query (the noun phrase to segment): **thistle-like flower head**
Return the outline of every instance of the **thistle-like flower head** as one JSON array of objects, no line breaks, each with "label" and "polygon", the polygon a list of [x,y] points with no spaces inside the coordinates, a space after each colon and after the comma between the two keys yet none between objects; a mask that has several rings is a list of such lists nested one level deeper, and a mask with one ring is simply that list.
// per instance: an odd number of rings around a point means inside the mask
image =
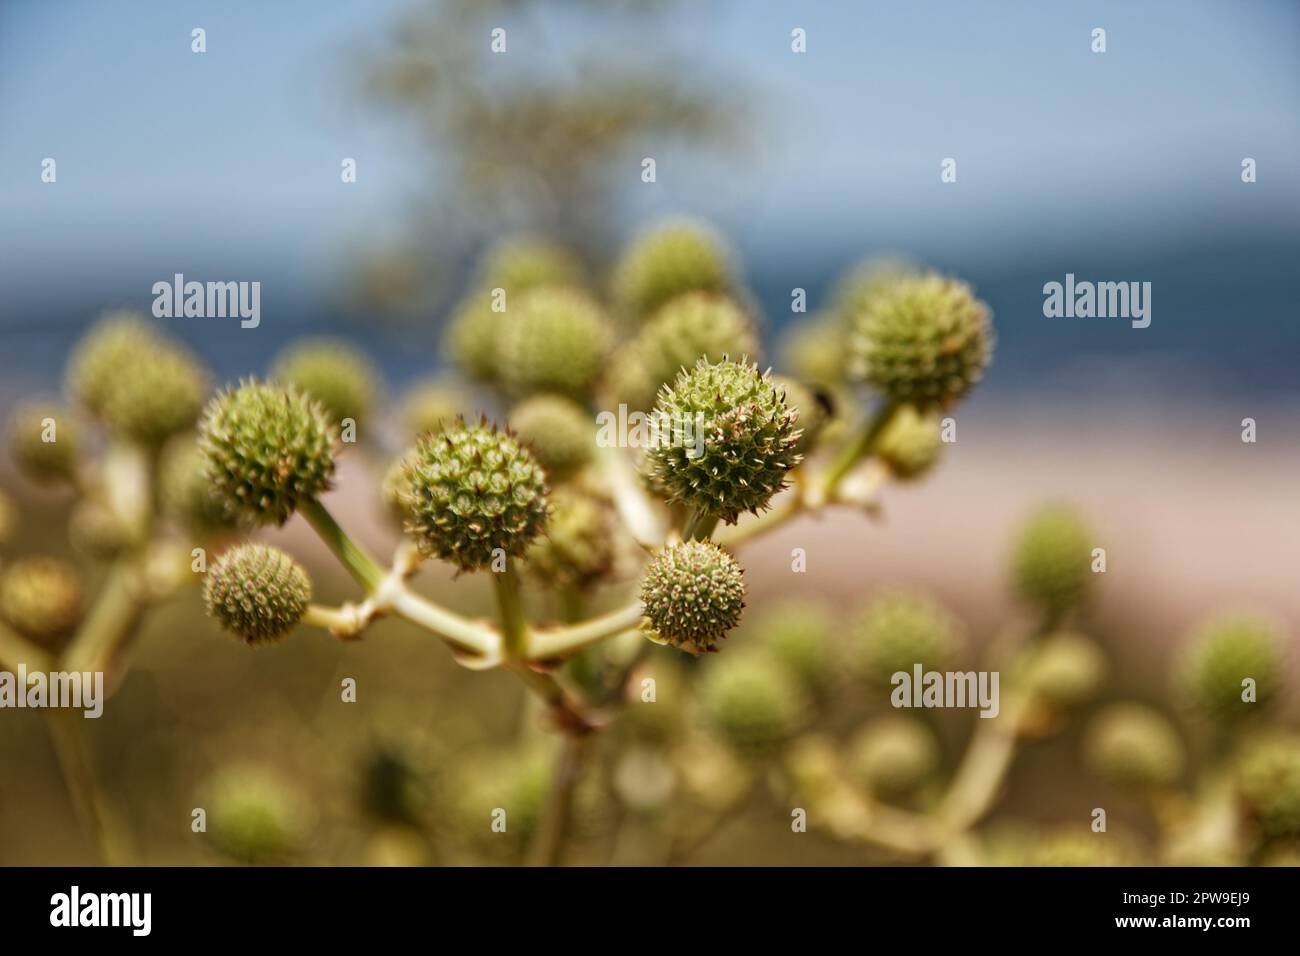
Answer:
[{"label": "thistle-like flower head", "polygon": [[173,439],[164,450],[159,466],[159,492],[164,513],[181,527],[195,535],[204,536],[233,527],[235,523],[219,497],[214,494],[206,472],[207,458],[193,435],[184,435]]},{"label": "thistle-like flower head", "polygon": [[151,328],[144,319],[127,314],[112,314],[92,329],[77,347],[69,365],[68,388],[113,434],[155,448],[173,435],[192,427],[209,388],[207,373],[187,349]]},{"label": "thistle-like flower head", "polygon": [[918,718],[894,714],[871,720],[858,731],[850,744],[847,762],[849,773],[872,794],[886,798],[896,798],[911,793],[933,776],[939,767],[941,758],[940,749],[932,731]]},{"label": "thistle-like flower head", "polygon": [[898,590],[875,598],[859,612],[848,630],[849,666],[868,681],[885,684],[898,672],[912,673],[915,665],[920,664],[924,670],[941,670],[958,656],[961,645],[960,629],[957,621],[938,603],[923,596]]},{"label": "thistle-like flower head", "polygon": [[918,412],[911,404],[898,407],[887,426],[882,430],[876,445],[876,453],[896,478],[902,481],[914,480],[924,475],[937,462],[942,447],[939,418],[934,412]]},{"label": "thistle-like flower head", "polygon": [[700,685],[700,701],[706,718],[741,755],[758,758],[792,736],[807,719],[809,708],[807,699],[798,683],[775,659],[764,653],[749,650],[708,669]]},{"label": "thistle-like flower head", "polygon": [[993,350],[993,335],[987,306],[975,298],[967,284],[935,275],[895,280],[878,295],[867,297],[850,320],[847,348],[849,376],[866,382],[892,401],[946,407],[961,399],[979,381]]},{"label": "thistle-like flower head", "polygon": [[292,557],[274,546],[258,543],[244,543],[224,552],[206,573],[204,597],[208,613],[225,629],[251,645],[274,644],[292,631],[301,620],[311,599],[311,584],[307,573]]},{"label": "thistle-like flower head", "polygon": [[1095,642],[1082,634],[1066,631],[1049,635],[1037,646],[1026,648],[1018,664],[1019,674],[1031,692],[1048,704],[1057,707],[1075,706],[1092,698],[1101,685],[1106,672],[1106,658]]},{"label": "thistle-like flower head", "polygon": [[533,236],[514,236],[499,242],[486,252],[478,268],[477,285],[486,289],[500,288],[510,293],[521,293],[537,287],[555,285],[576,286],[582,281],[582,266],[570,250],[553,242]]},{"label": "thistle-like flower head", "polygon": [[666,547],[652,558],[646,566],[641,583],[641,597],[647,619],[658,639],[693,654],[715,651],[717,643],[740,621],[746,591],[741,567],[730,554],[709,541],[688,541]]},{"label": "thistle-like flower head", "polygon": [[627,347],[635,350],[642,367],[642,375],[629,378],[610,376],[610,390],[635,410],[645,411],[653,406],[659,388],[674,379],[682,369],[692,367],[702,358],[716,362],[730,355],[757,356],[760,344],[753,321],[732,298],[714,293],[690,292],[670,300],[653,314],[637,336]]},{"label": "thistle-like flower head", "polygon": [[79,576],[73,568],[65,562],[51,557],[37,556],[17,560],[8,565],[0,576],[0,618],[20,633],[44,645],[56,646],[80,625],[84,612],[84,596]]},{"label": "thistle-like flower head", "polygon": [[660,440],[647,452],[652,481],[665,489],[669,498],[733,524],[743,512],[759,512],[786,485],[787,473],[802,460],[796,449],[801,436],[794,413],[786,406],[782,392],[775,386],[770,373],[761,373],[756,366],[724,360],[714,364],[702,358],[693,369],[681,371],[672,386],[664,386],[655,410],[661,432]]},{"label": "thistle-like flower head", "polygon": [[214,397],[206,409],[200,427],[200,444],[205,460],[205,472],[212,491],[231,515],[253,525],[284,524],[301,503],[324,492],[330,485],[338,443],[338,430],[320,404],[295,387],[249,380]]},{"label": "thistle-like flower head", "polygon": [[509,424],[517,439],[531,450],[551,478],[558,480],[573,474],[593,459],[596,446],[595,426],[592,418],[583,407],[571,400],[558,395],[539,394],[528,398],[515,407],[509,414]]},{"label": "thistle-like flower head", "polygon": [[643,233],[626,249],[616,265],[613,281],[615,299],[629,316],[639,320],[682,293],[694,291],[726,292],[732,284],[730,256],[722,241],[706,226],[685,219],[663,223]]},{"label": "thistle-like flower head", "polygon": [[429,432],[439,432],[453,425],[463,416],[465,399],[462,393],[450,383],[437,379],[429,379],[417,383],[408,390],[401,403],[401,422],[408,435],[413,438]]},{"label": "thistle-like flower head", "polygon": [[832,636],[836,629],[830,611],[819,601],[801,598],[785,598],[763,606],[754,618],[752,642],[767,651],[797,678],[806,690],[816,695],[822,694],[834,680],[834,662],[832,656]]},{"label": "thistle-like flower head", "polygon": [[[1192,635],[1183,655],[1177,674],[1177,688],[1191,707],[1214,721],[1231,721],[1253,716],[1276,702],[1281,693],[1285,670],[1280,636],[1269,621],[1244,614],[1229,614],[1207,622]],[[1248,680],[1253,682],[1253,700],[1247,699]]]},{"label": "thistle-like flower head", "polygon": [[544,528],[548,513],[546,477],[533,455],[509,434],[485,422],[472,426],[462,422],[440,433],[425,435],[404,459],[406,528],[425,554],[436,556],[466,571],[489,567],[498,549],[509,556],[520,556]]},{"label": "thistle-like flower head", "polygon": [[590,586],[611,575],[616,565],[615,532],[616,523],[610,502],[570,486],[561,486],[550,495],[551,512],[546,531],[527,549],[525,569],[534,577],[546,584],[581,588]]},{"label": "thistle-like flower head", "polygon": [[1089,594],[1093,583],[1091,565],[1094,537],[1081,513],[1074,507],[1064,504],[1048,504],[1031,515],[1014,543],[1011,558],[1013,580],[1020,597],[1054,618],[1081,605]]},{"label": "thistle-like flower head", "polygon": [[273,367],[272,379],[296,387],[320,403],[336,425],[349,418],[359,423],[367,417],[378,401],[380,376],[372,362],[350,343],[330,338],[313,338],[294,343],[278,357]]},{"label": "thistle-like flower head", "polygon": [[1185,759],[1183,745],[1172,723],[1160,712],[1141,704],[1122,703],[1111,705],[1094,717],[1085,731],[1084,746],[1085,761],[1095,773],[1118,784],[1136,788],[1165,786],[1175,781],[1181,773]]},{"label": "thistle-like flower head", "polygon": [[611,343],[611,329],[607,318],[598,304],[586,294],[574,289],[558,287],[541,287],[508,300],[507,309],[498,325],[496,366],[501,383],[513,394],[525,396],[540,392],[552,392],[576,398],[586,395],[599,377]]},{"label": "thistle-like flower head", "polygon": [[15,464],[24,475],[36,482],[55,481],[70,481],[75,480],[79,455],[78,431],[76,424],[67,410],[51,403],[31,402],[19,406],[10,416],[8,426],[9,449]]}]

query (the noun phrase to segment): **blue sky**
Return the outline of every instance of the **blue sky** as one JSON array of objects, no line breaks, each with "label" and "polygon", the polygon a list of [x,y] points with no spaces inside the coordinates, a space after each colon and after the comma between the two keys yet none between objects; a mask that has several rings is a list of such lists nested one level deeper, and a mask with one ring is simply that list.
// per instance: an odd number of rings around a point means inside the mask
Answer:
[{"label": "blue sky", "polygon": [[[662,213],[686,210],[714,219],[741,249],[751,269],[813,257],[838,267],[872,248],[901,248],[957,268],[1004,267],[1029,253],[1160,249],[1187,242],[1300,238],[1300,3],[1189,0],[1065,2],[788,2],[669,3],[669,17],[618,31],[593,27],[590,13],[543,20],[547,42],[661,65],[704,83],[737,82],[757,120],[751,150],[722,158],[666,149],[655,188],[645,188],[630,168],[625,202],[629,226]],[[379,40],[407,1],[49,2],[8,0],[0,5],[0,288],[0,328],[29,327],[35,309],[127,300],[146,305],[148,284],[173,272],[277,277],[267,300],[323,301],[358,249],[395,236],[412,195],[435,188],[412,137],[355,95],[357,52]],[[528,58],[535,33],[521,24],[512,35],[511,57]],[[339,160],[347,155],[360,161],[359,184],[340,189]],[[1243,155],[1259,161],[1259,183],[1243,188],[1238,169]],[[947,155],[958,159],[958,184],[939,184],[938,162]],[[40,160],[58,159],[58,185],[39,183]],[[807,29],[808,54],[790,53],[790,29]],[[190,53],[192,27],[207,29],[208,53]],[[1090,52],[1090,31],[1107,29],[1108,53]]]}]

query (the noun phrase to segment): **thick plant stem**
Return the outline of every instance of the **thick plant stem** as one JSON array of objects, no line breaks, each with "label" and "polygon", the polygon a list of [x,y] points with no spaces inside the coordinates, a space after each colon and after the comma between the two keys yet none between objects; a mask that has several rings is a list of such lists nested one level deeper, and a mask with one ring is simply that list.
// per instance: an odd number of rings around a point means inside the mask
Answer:
[{"label": "thick plant stem", "polygon": [[562,862],[563,850],[570,827],[576,786],[582,774],[584,752],[589,743],[586,735],[565,735],[554,767],[540,829],[530,850],[528,863],[533,866],[559,866]]},{"label": "thick plant stem", "polygon": [[528,636],[527,655],[528,660],[546,660],[564,657],[609,638],[633,629],[639,625],[643,615],[641,602],[637,600],[629,605],[585,622],[562,628],[532,631]]},{"label": "thick plant stem", "polygon": [[528,626],[523,610],[517,574],[512,563],[508,558],[503,571],[492,573],[493,582],[496,592],[507,656],[518,658],[524,657]]},{"label": "thick plant stem", "polygon": [[0,623],[0,666],[16,671],[18,663],[25,663],[29,670],[49,672],[54,669],[54,657],[43,649]]},{"label": "thick plant stem", "polygon": [[122,865],[124,848],[113,832],[102,794],[94,774],[82,729],[79,723],[84,718],[79,712],[59,709],[51,711],[46,718],[56,754],[71,798],[78,816],[94,846],[101,866]]},{"label": "thick plant stem", "polygon": [[378,590],[387,576],[371,556],[348,536],[325,507],[317,499],[309,499],[300,506],[300,511],[319,536],[359,584],[370,594]]},{"label": "thick plant stem", "polygon": [[64,653],[62,663],[65,669],[76,671],[107,671],[120,654],[125,643],[135,632],[145,610],[142,575],[134,564],[124,559],[113,564],[87,617]]},{"label": "thick plant stem", "polygon": [[[492,629],[461,617],[410,590],[399,581],[384,590],[382,608],[435,634],[459,652],[469,656],[471,660],[461,661],[468,666],[490,667],[500,662],[500,636]],[[479,664],[474,666],[473,659],[477,659]]]},{"label": "thick plant stem", "polygon": [[823,501],[832,499],[836,488],[840,482],[856,464],[871,453],[881,433],[890,422],[900,406],[895,402],[884,400],[879,404],[854,441],[845,446],[823,477],[820,488],[820,497]]}]

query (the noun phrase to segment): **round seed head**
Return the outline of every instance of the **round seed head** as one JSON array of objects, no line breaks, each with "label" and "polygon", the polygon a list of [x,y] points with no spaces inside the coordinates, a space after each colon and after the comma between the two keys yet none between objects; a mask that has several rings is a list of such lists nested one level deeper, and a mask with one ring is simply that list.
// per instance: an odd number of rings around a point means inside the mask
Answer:
[{"label": "round seed head", "polygon": [[848,326],[857,315],[904,280],[913,280],[923,277],[923,273],[915,264],[901,258],[872,256],[858,263],[838,282],[833,297],[833,308],[836,318],[844,327]]},{"label": "round seed head", "polygon": [[1092,698],[1100,687],[1106,671],[1106,659],[1098,646],[1086,636],[1071,632],[1061,632],[1047,637],[1042,644],[1029,652],[1025,661],[1025,679],[1030,690],[1047,703],[1059,707],[1075,706]]},{"label": "round seed head", "polygon": [[662,437],[647,453],[653,481],[665,488],[670,499],[733,524],[742,512],[760,512],[786,484],[788,472],[802,460],[796,449],[801,436],[794,413],[789,409],[769,373],[760,373],[756,366],[724,360],[713,365],[703,358],[693,369],[681,371],[673,385],[662,390],[655,410]]},{"label": "round seed head", "polygon": [[45,646],[56,647],[77,629],[84,617],[84,599],[79,574],[65,562],[49,557],[39,556],[16,560],[7,566],[0,577],[0,618],[23,635]]},{"label": "round seed head", "polygon": [[316,497],[329,488],[338,444],[338,430],[319,403],[294,387],[250,380],[220,394],[209,403],[200,426],[200,446],[211,491],[229,514],[253,525],[284,524],[302,502]]},{"label": "round seed head", "polygon": [[401,419],[405,430],[412,437],[432,432],[437,433],[454,424],[463,416],[464,398],[462,392],[450,384],[438,379],[430,379],[418,383],[407,392],[401,407]]},{"label": "round seed head", "polygon": [[1265,835],[1271,837],[1300,837],[1300,737],[1292,733],[1275,733],[1247,741],[1237,764],[1236,773],[1239,792],[1251,815]]},{"label": "round seed head", "polygon": [[207,809],[207,838],[218,851],[240,863],[259,865],[283,862],[302,848],[311,825],[311,813],[303,797],[277,774],[263,768],[232,766],[221,770],[205,783],[198,795],[199,804]]},{"label": "round seed head", "polygon": [[616,265],[613,278],[614,295],[622,310],[631,318],[639,320],[682,293],[693,291],[726,292],[732,284],[729,254],[721,240],[708,227],[683,220],[661,224],[642,234],[626,249]]},{"label": "round seed head", "polygon": [[509,423],[518,441],[530,449],[551,478],[559,480],[573,474],[591,461],[595,450],[595,430],[592,418],[583,407],[571,400],[558,395],[539,394],[526,399],[514,408],[509,415]]},{"label": "round seed head", "polygon": [[896,281],[878,295],[869,297],[849,321],[847,352],[850,377],[867,383],[892,401],[946,407],[960,400],[980,379],[994,348],[988,306],[976,299],[966,284],[932,274]]},{"label": "round seed head", "polygon": [[300,622],[311,599],[311,583],[304,569],[286,553],[272,546],[256,543],[240,544],[221,555],[209,570],[205,580],[204,598],[208,613],[225,629],[251,645],[275,643],[287,636]]},{"label": "round seed head", "polygon": [[747,756],[760,757],[791,737],[808,717],[808,703],[798,684],[789,673],[767,654],[748,652],[736,656],[707,671],[700,684],[700,700],[706,719],[734,749]]},{"label": "round seed head", "polygon": [[547,488],[544,473],[534,457],[510,435],[484,422],[473,426],[460,423],[439,434],[423,436],[406,459],[406,531],[414,537],[423,553],[441,558],[466,571],[489,567],[498,549],[510,556],[520,556],[545,527],[548,513]]},{"label": "round seed head", "polygon": [[925,597],[904,592],[896,592],[877,597],[862,609],[851,624],[848,633],[849,665],[862,677],[874,683],[888,684],[895,673],[905,672],[910,675],[918,663],[924,671],[943,670],[958,656],[961,645],[960,628],[955,619],[937,603]]},{"label": "round seed head", "polygon": [[933,776],[939,768],[941,756],[937,740],[924,722],[916,718],[899,715],[890,715],[874,719],[864,725],[851,742],[847,762],[850,775],[872,794],[886,799],[902,797],[913,792]]},{"label": "round seed head", "polygon": [[608,502],[564,485],[551,494],[551,513],[546,531],[527,551],[525,568],[533,576],[548,586],[588,588],[612,575],[616,565],[614,514]]},{"label": "round seed head", "polygon": [[825,393],[815,392],[795,379],[778,375],[773,378],[774,385],[781,394],[787,407],[795,416],[795,422],[802,433],[794,449],[801,455],[806,455],[815,447],[824,427],[831,419],[831,401]]},{"label": "round seed head", "polygon": [[9,449],[15,464],[24,475],[35,482],[58,481],[71,481],[75,478],[79,456],[78,431],[67,411],[55,405],[37,402],[20,405],[10,416],[8,426]]},{"label": "round seed head", "polygon": [[[1216,721],[1232,721],[1253,716],[1276,701],[1281,695],[1285,669],[1280,635],[1269,621],[1246,615],[1231,614],[1209,621],[1193,634],[1183,654],[1177,677],[1177,689],[1189,705],[1204,716]],[[1245,700],[1248,679],[1254,682],[1254,701]]]},{"label": "round seed head", "polygon": [[193,435],[175,438],[164,450],[159,469],[160,496],[164,513],[184,529],[194,535],[206,536],[222,530],[233,528],[235,524],[219,497],[213,494],[206,470],[206,457]]},{"label": "round seed head", "polygon": [[629,380],[613,376],[610,380],[617,397],[635,410],[646,411],[653,407],[658,390],[663,384],[672,382],[681,370],[692,367],[702,358],[716,363],[729,355],[758,355],[760,343],[752,320],[731,298],[713,293],[693,292],[672,299],[653,314],[630,346],[637,352],[642,374]]},{"label": "round seed head", "polygon": [[667,547],[654,556],[647,565],[641,583],[641,596],[646,616],[658,639],[693,654],[715,651],[717,643],[740,621],[746,591],[741,567],[730,554],[708,541],[689,541]]},{"label": "round seed head", "polygon": [[445,330],[443,347],[461,371],[475,381],[494,383],[498,378],[497,358],[500,328],[505,314],[493,310],[493,294],[491,288],[474,290],[456,307]]},{"label": "round seed head", "polygon": [[75,550],[99,561],[108,561],[142,543],[147,530],[143,522],[125,517],[104,502],[94,498],[80,500],[69,517],[69,539]]},{"label": "round seed head", "polygon": [[835,628],[830,611],[825,605],[817,601],[799,598],[786,598],[764,606],[754,618],[753,643],[763,648],[797,679],[806,690],[819,697],[832,684],[834,665],[831,652],[831,636]]},{"label": "round seed head", "polygon": [[899,481],[909,481],[924,476],[937,461],[942,447],[939,416],[931,412],[918,412],[912,405],[900,406],[878,438],[876,453]]},{"label": "round seed head", "polygon": [[1011,559],[1013,580],[1020,596],[1053,618],[1083,604],[1093,585],[1091,565],[1094,536],[1077,508],[1063,504],[1049,504],[1034,512],[1024,526],[1014,544]]},{"label": "round seed head", "polygon": [[604,312],[590,297],[576,290],[556,287],[542,287],[519,295],[511,301],[499,326],[497,365],[500,381],[514,394],[524,396],[540,392],[552,392],[575,398],[585,397],[600,375],[611,343],[611,330]]},{"label": "round seed head", "polygon": [[478,270],[478,286],[488,289],[500,288],[509,293],[522,293],[538,287],[555,285],[576,286],[582,281],[582,266],[571,252],[560,245],[534,237],[523,236],[509,238],[492,247],[484,256]]},{"label": "round seed head", "polygon": [[1184,766],[1184,749],[1175,727],[1163,714],[1145,705],[1124,703],[1111,705],[1095,716],[1085,731],[1084,742],[1084,759],[1094,773],[1117,784],[1135,788],[1145,788],[1166,786],[1176,781]]},{"label": "round seed head", "polygon": [[120,313],[109,316],[96,325],[76,347],[69,366],[68,388],[113,434],[155,448],[173,435],[192,427],[210,386],[206,372],[188,350],[154,330],[143,318]]},{"label": "round seed head", "polygon": [[282,352],[273,366],[272,379],[294,386],[317,401],[336,425],[349,418],[358,423],[364,420],[376,406],[380,389],[380,376],[373,363],[348,342],[328,338],[316,338],[298,342]]},{"label": "round seed head", "polygon": [[845,325],[837,315],[820,313],[795,324],[785,337],[781,350],[783,366],[801,381],[827,387],[837,387],[845,381],[846,373],[845,345],[846,341]]}]

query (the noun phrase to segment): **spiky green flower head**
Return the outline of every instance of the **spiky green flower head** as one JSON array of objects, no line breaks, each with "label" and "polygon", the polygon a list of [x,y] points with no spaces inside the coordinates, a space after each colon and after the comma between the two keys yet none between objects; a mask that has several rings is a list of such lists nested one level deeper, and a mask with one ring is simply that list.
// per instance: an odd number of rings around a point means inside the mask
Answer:
[{"label": "spiky green flower head", "polygon": [[123,515],[105,501],[93,497],[80,500],[69,516],[68,537],[75,550],[99,561],[108,561],[143,543],[148,532],[145,522]]},{"label": "spiky green flower head", "polygon": [[787,407],[782,392],[775,386],[770,372],[763,373],[755,366],[725,359],[715,364],[702,359],[691,369],[680,372],[673,384],[662,389],[655,411],[661,438],[647,452],[653,480],[666,489],[670,501],[681,502],[696,510],[734,524],[741,513],[762,511],[774,495],[786,487],[788,472],[802,460],[797,450],[801,435],[796,414]]},{"label": "spiky green flower head", "polygon": [[525,568],[533,576],[547,585],[585,589],[611,576],[616,566],[614,513],[609,502],[569,486],[561,486],[550,495],[551,513],[545,533],[527,549]]},{"label": "spiky green flower head", "polygon": [[798,597],[781,599],[767,604],[755,615],[752,642],[767,651],[796,677],[807,691],[814,696],[822,696],[833,681],[832,637],[834,625],[830,609],[820,601]]},{"label": "spiky green flower head", "polygon": [[613,379],[613,386],[619,397],[635,410],[646,411],[653,406],[659,388],[674,379],[682,369],[692,367],[702,358],[716,362],[730,355],[758,356],[760,345],[756,329],[750,316],[731,298],[714,293],[694,292],[676,297],[665,304],[651,316],[634,341],[634,347],[644,370],[640,380]]},{"label": "spiky green flower head", "polygon": [[934,776],[940,766],[941,754],[933,732],[918,718],[892,714],[871,720],[860,729],[850,744],[847,765],[850,775],[872,795],[887,799],[903,797],[911,793]]},{"label": "spiky green flower head", "polygon": [[1105,656],[1095,642],[1079,633],[1064,631],[1047,636],[1038,646],[1027,648],[1018,664],[1026,687],[1041,700],[1052,706],[1061,708],[1075,706],[1092,698],[1100,687],[1107,669]]},{"label": "spiky green flower head", "polygon": [[444,331],[443,348],[463,373],[473,380],[488,383],[496,383],[498,376],[497,362],[499,342],[499,330],[504,320],[504,313],[495,310],[492,289],[477,289],[470,292],[455,308]]},{"label": "spiky green flower head", "polygon": [[801,381],[829,388],[840,386],[846,378],[846,334],[844,324],[836,313],[818,313],[794,324],[786,334],[780,349],[782,365]]},{"label": "spiky green flower head", "polygon": [[595,426],[592,416],[580,405],[572,400],[559,395],[539,394],[524,400],[509,413],[509,423],[518,441],[530,449],[552,479],[561,480],[575,473],[593,459],[596,445]]},{"label": "spiky green flower head", "polygon": [[874,683],[888,684],[895,673],[904,672],[910,675],[919,663],[924,671],[945,669],[960,653],[962,642],[960,625],[940,604],[924,596],[899,590],[882,594],[865,605],[850,624],[847,635],[848,664],[859,676]]},{"label": "spiky green flower head", "polygon": [[795,678],[768,654],[750,650],[708,669],[700,683],[699,698],[705,718],[737,752],[748,757],[761,757],[791,737],[806,721],[809,710],[808,701]]},{"label": "spiky green flower head", "polygon": [[7,429],[10,453],[15,464],[24,475],[35,482],[59,481],[68,482],[75,480],[80,452],[76,425],[67,410],[51,403],[33,402],[18,406],[10,416]]},{"label": "spiky green flower head", "polygon": [[253,865],[283,863],[302,848],[312,824],[312,812],[301,794],[275,772],[260,767],[233,765],[217,771],[201,788],[196,796],[199,803],[207,812],[206,837],[218,851],[238,862]]},{"label": "spiky green flower head", "polygon": [[1177,677],[1177,686],[1185,701],[1200,714],[1216,722],[1235,721],[1253,716],[1274,703],[1281,695],[1285,671],[1281,636],[1269,621],[1246,614],[1229,614],[1207,622],[1192,635],[1183,654]]},{"label": "spiky green flower head", "polygon": [[857,263],[837,284],[832,297],[834,314],[839,322],[848,327],[856,316],[878,299],[889,292],[901,281],[918,279],[923,276],[922,270],[914,263],[902,258],[887,256],[871,256]]},{"label": "spiky green flower head", "polygon": [[1093,717],[1084,734],[1084,757],[1089,768],[1098,775],[1120,785],[1140,789],[1168,786],[1176,781],[1182,772],[1185,760],[1183,744],[1173,724],[1160,712],[1145,705],[1133,703],[1112,704]]},{"label": "spiky green flower head", "polygon": [[359,423],[366,419],[378,402],[381,377],[373,363],[352,344],[342,340],[321,337],[302,340],[290,346],[280,354],[273,365],[272,379],[296,387],[320,403],[337,426],[347,419]]},{"label": "spiky green flower head", "polygon": [[1011,566],[1013,582],[1020,597],[1054,619],[1084,603],[1093,585],[1092,554],[1095,538],[1081,512],[1070,504],[1054,503],[1043,506],[1030,515],[1013,544]]},{"label": "spiky green flower head", "polygon": [[509,392],[522,397],[543,391],[580,399],[588,394],[602,371],[612,339],[609,321],[599,304],[584,293],[571,288],[542,287],[517,296],[510,304],[499,325],[497,365],[500,381]]},{"label": "spiky green flower head", "polygon": [[939,416],[932,411],[920,412],[909,404],[899,407],[880,434],[876,446],[876,453],[898,480],[907,481],[918,479],[928,472],[938,460],[942,447]]},{"label": "spiky green flower head", "polygon": [[220,498],[213,493],[207,474],[207,458],[193,435],[184,435],[173,439],[164,450],[159,467],[159,492],[164,513],[186,531],[201,537],[232,528],[236,525]]},{"label": "spiky green flower head", "polygon": [[193,426],[209,388],[208,374],[189,350],[153,329],[144,319],[132,314],[113,313],[96,325],[77,346],[69,365],[68,382],[70,391],[115,435],[152,447],[158,447],[170,437]]},{"label": "spiky green flower head", "polygon": [[1300,735],[1279,732],[1250,740],[1246,743],[1237,763],[1236,774],[1238,789],[1250,813],[1267,837],[1300,836]]},{"label": "spiky green flower head", "polygon": [[404,429],[409,436],[414,437],[429,433],[437,433],[455,424],[464,414],[465,398],[462,392],[451,383],[440,378],[421,380],[409,389],[402,400],[400,416]]},{"label": "spiky green flower head", "polygon": [[831,416],[831,401],[827,393],[815,391],[793,378],[777,374],[773,379],[774,385],[782,395],[787,408],[794,414],[801,434],[795,448],[799,454],[806,455],[813,450]]},{"label": "spiky green flower head", "polygon": [[56,647],[77,629],[84,615],[84,597],[80,579],[74,568],[65,562],[51,557],[37,556],[17,560],[8,565],[0,576],[0,618],[23,635],[45,646]]},{"label": "spiky green flower head", "polygon": [[548,514],[548,489],[544,473],[534,456],[509,434],[484,421],[472,426],[461,422],[439,434],[424,435],[406,458],[406,531],[413,536],[423,553],[443,559],[467,572],[488,567],[499,550],[508,556],[521,556],[546,525]]},{"label": "spiky green flower head", "polygon": [[295,387],[249,380],[216,396],[207,406],[200,427],[200,444],[212,493],[231,516],[251,525],[282,525],[302,503],[329,489],[339,440],[338,429],[320,403]]},{"label": "spiky green flower head", "polygon": [[641,597],[645,613],[656,639],[693,654],[717,651],[717,643],[738,624],[744,607],[746,590],[742,568],[730,554],[711,542],[694,540],[667,546],[648,562],[641,581]]},{"label": "spiky green flower head", "polygon": [[476,285],[489,290],[499,288],[509,293],[522,293],[541,286],[580,286],[583,276],[582,264],[571,251],[556,243],[532,236],[516,236],[500,241],[486,252],[479,266]]},{"label": "spiky green flower head", "polygon": [[891,401],[912,403],[921,407],[949,407],[964,397],[980,379],[991,357],[994,341],[988,306],[975,298],[967,284],[935,274],[897,280],[879,295],[868,298],[850,320],[847,347],[849,377],[867,383]]},{"label": "spiky green flower head", "polygon": [[625,250],[616,265],[613,276],[614,296],[622,311],[634,321],[640,321],[677,296],[691,291],[726,292],[733,284],[730,254],[721,239],[707,226],[688,220],[676,220],[662,223],[642,233]]},{"label": "spiky green flower head", "polygon": [[311,599],[311,582],[305,570],[290,556],[276,547],[259,543],[245,543],[234,547],[222,554],[206,573],[204,598],[207,611],[223,628],[251,645],[263,645],[278,642],[290,633],[301,620]]}]

